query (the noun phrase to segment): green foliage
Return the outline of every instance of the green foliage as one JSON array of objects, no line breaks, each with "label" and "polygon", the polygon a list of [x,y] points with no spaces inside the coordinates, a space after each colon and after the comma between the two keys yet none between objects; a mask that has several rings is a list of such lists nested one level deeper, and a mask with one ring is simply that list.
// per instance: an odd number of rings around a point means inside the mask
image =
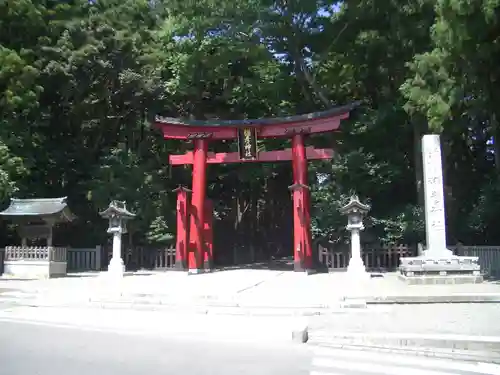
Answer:
[{"label": "green foliage", "polygon": [[19,190],[16,182],[27,172],[23,165],[21,158],[12,155],[10,151],[6,145],[0,143],[0,202],[4,202]]},{"label": "green foliage", "polygon": [[[423,216],[417,181],[422,178],[418,149],[421,134],[428,131],[442,133],[450,240],[481,243],[495,241],[497,188],[500,171],[500,141],[500,117],[500,83],[499,0],[387,1],[284,1],[240,0],[232,1],[128,0],[66,1],[0,0],[0,200],[4,201],[13,195],[47,197],[67,195],[79,221],[71,240],[75,244],[106,240],[102,219],[96,214],[113,199],[125,200],[138,217],[129,224],[133,243],[162,244],[171,240],[175,229],[175,186],[190,184],[190,168],[168,168],[168,155],[183,153],[191,146],[175,141],[165,141],[147,121],[155,114],[203,119],[236,119],[278,116],[316,111],[355,100],[363,100],[363,106],[342,124],[342,132],[311,137],[307,142],[319,147],[334,147],[338,155],[333,161],[309,163],[315,238],[343,241],[345,220],[337,211],[353,191],[372,205],[365,235],[377,241],[414,242],[423,239]],[[290,201],[287,190],[292,178],[290,164],[210,166],[208,177],[208,196],[215,200],[217,228],[230,248],[229,228],[246,241],[260,239],[262,248],[273,240],[276,233],[290,233],[285,221],[290,215]],[[260,151],[290,147],[288,140],[259,140]],[[236,151],[236,143],[212,142],[211,151]]]},{"label": "green foliage", "polygon": [[146,233],[146,237],[149,242],[153,244],[167,244],[171,242],[174,237],[171,230],[170,230],[166,221],[162,217],[158,217],[153,220],[150,226],[150,230]]},{"label": "green foliage", "polygon": [[497,223],[494,198],[500,170],[500,137],[498,96],[500,92],[500,68],[495,62],[500,58],[500,2],[496,0],[481,1],[448,0],[435,2],[435,20],[431,30],[432,41],[426,51],[415,55],[409,65],[411,73],[400,89],[408,101],[404,107],[410,114],[424,117],[433,131],[440,133],[445,141],[446,173],[450,194],[448,201],[449,225],[453,232],[452,238],[465,242],[483,243],[496,239],[493,229]]},{"label": "green foliage", "polygon": [[500,241],[500,237],[497,233],[496,229],[500,223],[498,214],[500,207],[500,186],[498,181],[492,181],[487,183],[483,186],[477,199],[470,213],[466,223],[468,228],[463,228],[467,230],[466,234],[474,237],[478,241],[486,239],[487,242],[492,245]]}]

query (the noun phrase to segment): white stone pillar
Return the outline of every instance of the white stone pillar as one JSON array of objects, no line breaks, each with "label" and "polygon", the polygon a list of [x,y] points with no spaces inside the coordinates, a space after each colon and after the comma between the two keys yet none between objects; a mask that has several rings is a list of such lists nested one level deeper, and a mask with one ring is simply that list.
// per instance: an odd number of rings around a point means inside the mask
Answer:
[{"label": "white stone pillar", "polygon": [[361,254],[360,231],[361,228],[350,228],[351,234],[351,256],[347,270],[348,274],[356,278],[369,278],[370,274],[366,270]]},{"label": "white stone pillar", "polygon": [[423,252],[425,257],[450,257],[454,254],[446,248],[446,228],[443,181],[442,160],[440,140],[439,135],[433,134],[427,134],[422,137],[423,176],[424,177],[425,209],[426,241],[426,250]]},{"label": "white stone pillar", "polygon": [[121,231],[114,231],[113,234],[112,257],[108,266],[108,273],[118,276],[123,276],[125,269],[124,263],[121,257]]}]

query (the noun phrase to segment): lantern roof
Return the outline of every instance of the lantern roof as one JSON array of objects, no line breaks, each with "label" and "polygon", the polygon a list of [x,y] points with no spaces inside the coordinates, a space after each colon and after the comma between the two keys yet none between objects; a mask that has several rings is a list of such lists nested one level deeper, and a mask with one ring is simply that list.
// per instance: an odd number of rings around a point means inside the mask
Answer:
[{"label": "lantern roof", "polygon": [[75,217],[70,210],[67,203],[67,197],[60,197],[58,198],[42,198],[22,199],[12,198],[9,206],[5,210],[0,212],[0,216],[15,217],[33,217],[46,218],[51,217],[61,222],[68,222],[74,220]]},{"label": "lantern roof", "polygon": [[354,213],[358,212],[362,214],[365,214],[372,208],[368,205],[364,204],[360,202],[358,196],[353,194],[350,198],[349,202],[344,206],[339,209],[340,213],[343,214],[347,214]]},{"label": "lantern roof", "polygon": [[105,210],[99,213],[101,216],[105,218],[118,217],[126,219],[131,219],[137,216],[133,213],[127,210],[125,201],[121,201],[113,200]]}]

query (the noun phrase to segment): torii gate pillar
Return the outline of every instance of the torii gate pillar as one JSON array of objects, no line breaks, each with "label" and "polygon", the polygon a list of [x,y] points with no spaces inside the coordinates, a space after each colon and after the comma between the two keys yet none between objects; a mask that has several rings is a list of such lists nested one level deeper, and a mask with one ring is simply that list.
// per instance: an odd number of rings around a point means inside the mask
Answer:
[{"label": "torii gate pillar", "polygon": [[176,251],[175,269],[181,271],[186,271],[188,268],[188,261],[189,221],[190,201],[189,201],[191,190],[180,186],[173,191],[177,193],[177,202],[176,206],[177,216]]},{"label": "torii gate pillar", "polygon": [[203,233],[204,239],[203,268],[205,272],[210,272],[213,268],[213,203],[210,199],[206,199],[204,209],[205,209],[204,218],[204,224]]},{"label": "torii gate pillar", "polygon": [[294,183],[290,188],[292,192],[293,206],[294,234],[294,271],[308,271],[312,269],[312,243],[310,227],[311,222],[310,207],[310,196],[309,187],[307,184],[307,162],[306,151],[304,141],[304,134],[294,134],[292,138],[292,160]]},{"label": "torii gate pillar", "polygon": [[194,144],[192,180],[192,197],[190,215],[191,219],[190,224],[190,234],[188,262],[189,272],[195,274],[203,271],[204,241],[203,236],[205,208],[204,207],[206,192],[206,175],[207,159],[208,139],[195,139]]}]

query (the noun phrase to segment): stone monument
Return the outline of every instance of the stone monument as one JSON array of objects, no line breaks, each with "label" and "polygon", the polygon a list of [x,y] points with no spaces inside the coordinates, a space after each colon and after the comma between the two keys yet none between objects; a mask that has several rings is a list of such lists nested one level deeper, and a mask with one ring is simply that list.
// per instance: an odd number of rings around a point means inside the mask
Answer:
[{"label": "stone monument", "polygon": [[115,200],[111,202],[106,210],[100,213],[101,217],[109,219],[109,226],[107,232],[113,234],[112,257],[108,266],[108,274],[115,276],[122,277],[125,270],[125,266],[121,254],[121,235],[127,233],[126,221],[127,221],[135,217],[135,215],[126,209],[126,205],[125,202]]},{"label": "stone monument", "polygon": [[427,284],[472,283],[483,282],[477,257],[466,257],[454,256],[452,251],[446,248],[446,230],[444,196],[441,148],[439,135],[429,134],[422,137],[423,174],[424,181],[425,207],[426,249],[418,257],[406,257],[401,259],[400,270],[401,278],[411,284]]},{"label": "stone monument", "polygon": [[364,230],[363,219],[370,209],[369,205],[362,204],[359,200],[357,196],[352,196],[347,204],[341,208],[339,210],[341,214],[347,215],[348,219],[348,224],[346,228],[351,234],[351,255],[347,269],[347,274],[355,279],[369,279],[371,276],[366,270],[361,254],[360,231]]}]

